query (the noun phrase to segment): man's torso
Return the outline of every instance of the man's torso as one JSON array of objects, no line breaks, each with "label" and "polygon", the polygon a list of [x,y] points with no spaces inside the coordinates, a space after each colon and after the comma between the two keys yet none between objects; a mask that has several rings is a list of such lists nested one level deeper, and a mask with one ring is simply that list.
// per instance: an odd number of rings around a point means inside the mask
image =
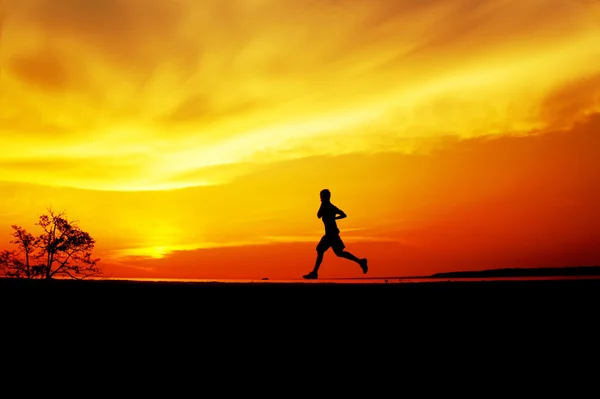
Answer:
[{"label": "man's torso", "polygon": [[320,211],[321,217],[324,224],[325,230],[325,235],[336,235],[340,233],[339,229],[336,222],[336,215],[339,214],[339,209],[334,205],[330,203],[322,203]]}]

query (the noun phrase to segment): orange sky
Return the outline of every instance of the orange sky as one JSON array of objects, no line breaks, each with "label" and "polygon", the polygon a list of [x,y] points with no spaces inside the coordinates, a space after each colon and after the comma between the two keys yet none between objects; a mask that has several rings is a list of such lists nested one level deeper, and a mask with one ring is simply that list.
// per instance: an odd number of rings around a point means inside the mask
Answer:
[{"label": "orange sky", "polygon": [[[316,217],[322,187],[332,190],[332,202],[349,214],[339,225],[348,250],[370,260],[370,276],[424,275],[443,271],[514,267],[600,265],[600,78],[600,1],[581,0],[529,0],[431,0],[287,0],[0,0],[0,249],[10,248],[10,224],[18,224],[37,232],[33,224],[48,206],[65,211],[97,240],[96,252],[106,273],[116,277],[138,277],[274,279],[297,278],[311,269],[323,225]],[[320,277],[362,277],[359,266],[327,253]]]}]

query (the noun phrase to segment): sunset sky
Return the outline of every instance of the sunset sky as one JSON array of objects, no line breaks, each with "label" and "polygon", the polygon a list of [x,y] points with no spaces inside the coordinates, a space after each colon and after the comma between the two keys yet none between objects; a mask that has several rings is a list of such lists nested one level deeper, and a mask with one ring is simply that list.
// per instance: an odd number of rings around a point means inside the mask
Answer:
[{"label": "sunset sky", "polygon": [[[330,188],[333,203],[349,215],[338,223],[349,252],[369,259],[369,277],[424,275],[446,271],[517,267],[600,265],[600,0],[0,0],[0,249],[11,249],[11,223],[39,233],[35,221],[49,207],[64,212],[97,240],[95,253],[106,274],[117,277],[260,279],[296,279],[312,269],[323,226],[317,215],[320,189]],[[359,266],[327,252],[319,274],[322,278],[363,276]]]}]

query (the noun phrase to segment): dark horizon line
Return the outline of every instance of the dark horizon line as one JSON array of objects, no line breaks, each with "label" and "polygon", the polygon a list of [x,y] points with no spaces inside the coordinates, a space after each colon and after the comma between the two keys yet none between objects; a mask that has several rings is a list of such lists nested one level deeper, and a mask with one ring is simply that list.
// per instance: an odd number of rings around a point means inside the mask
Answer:
[{"label": "dark horizon line", "polygon": [[[347,280],[405,280],[463,278],[508,278],[531,277],[571,277],[600,276],[600,265],[595,266],[571,266],[551,267],[507,268],[487,269],[475,271],[465,271],[443,272],[420,276],[381,276],[341,277],[319,278],[320,281]],[[125,281],[138,279],[138,277],[116,277],[112,278],[107,276],[106,280],[121,280]],[[161,277],[147,277],[148,280],[160,281]],[[182,278],[168,278],[162,277],[169,280],[179,280]],[[192,278],[191,280],[207,280],[203,278]],[[1,281],[8,278],[4,276],[0,276]],[[263,278],[259,280],[271,280],[268,278]],[[217,281],[222,279],[207,279]]]}]

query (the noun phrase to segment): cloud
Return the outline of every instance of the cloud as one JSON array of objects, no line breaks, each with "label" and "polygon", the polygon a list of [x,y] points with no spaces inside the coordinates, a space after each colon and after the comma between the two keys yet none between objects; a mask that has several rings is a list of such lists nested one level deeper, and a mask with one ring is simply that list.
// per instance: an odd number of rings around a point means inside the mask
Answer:
[{"label": "cloud", "polygon": [[67,88],[69,76],[65,63],[55,54],[48,52],[44,53],[23,55],[12,59],[9,65],[10,70],[20,79],[47,90],[55,91]]},{"label": "cloud", "polygon": [[593,75],[575,79],[554,91],[546,98],[541,109],[541,117],[548,122],[548,126],[554,128],[561,127],[563,128],[568,127],[574,123],[586,118],[590,115],[600,112],[600,72]]},{"label": "cloud", "polygon": [[224,106],[221,106],[213,101],[213,97],[207,94],[197,94],[183,100],[171,110],[166,113],[162,121],[167,127],[171,126],[195,124],[201,123],[205,127],[230,119],[243,117],[250,113],[269,106],[266,101],[263,102],[257,99],[247,98],[240,99],[237,103],[233,102]]},{"label": "cloud", "polygon": [[[40,185],[91,188],[109,190],[119,186],[127,188],[131,183],[130,175],[144,176],[142,168],[146,161],[141,161],[139,157],[101,157],[95,158],[87,157],[83,158],[71,155],[51,158],[36,158],[7,161],[0,160],[0,170],[11,171],[2,175],[3,181],[8,182],[33,181]],[[143,180],[139,179],[139,184],[143,186]]]},{"label": "cloud", "polygon": [[[524,135],[572,122],[576,115],[597,110],[598,99],[593,89],[600,66],[592,61],[600,57],[600,26],[591,16],[595,9],[576,1],[560,1],[548,8],[544,1],[399,1],[233,0],[229,1],[155,0],[22,0],[8,3],[2,34],[2,95],[0,99],[0,138],[4,146],[0,178],[91,188],[135,189],[164,188],[206,183],[196,171],[220,165],[230,165],[215,181],[228,181],[246,173],[246,162],[265,163],[315,156],[386,151],[432,152],[448,137],[463,138],[511,134]],[[59,160],[74,166],[61,168],[54,179],[21,166],[34,158]],[[88,156],[89,166],[102,165],[85,184],[75,166]],[[140,164],[122,170],[118,164],[95,161],[119,157]]]},{"label": "cloud", "polygon": [[176,38],[179,24],[185,12],[184,3],[175,1],[147,0],[143,1],[137,0],[126,1],[122,0],[90,0],[86,1],[70,0],[25,0],[12,3],[8,6],[7,16],[16,18],[16,22],[28,22],[43,33],[51,33],[53,38],[46,38],[46,42],[58,41],[62,39],[72,38],[91,47],[112,60],[119,61],[122,66],[138,61],[149,62],[148,54],[153,53],[155,57],[167,49],[169,41]]}]

